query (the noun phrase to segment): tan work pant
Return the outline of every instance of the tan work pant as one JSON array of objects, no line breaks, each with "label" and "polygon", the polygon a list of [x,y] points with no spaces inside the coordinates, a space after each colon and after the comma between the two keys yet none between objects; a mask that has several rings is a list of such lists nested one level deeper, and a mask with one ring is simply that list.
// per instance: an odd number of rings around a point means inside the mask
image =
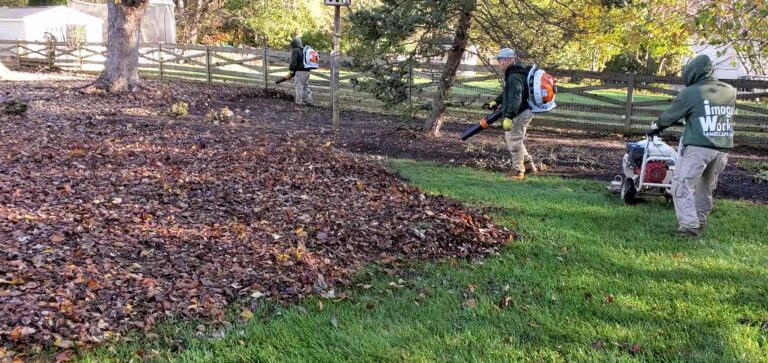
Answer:
[{"label": "tan work pant", "polygon": [[311,90],[309,86],[309,81],[310,71],[297,71],[294,78],[295,94],[295,103],[298,104],[305,104],[303,103],[311,104],[313,103]]},{"label": "tan work pant", "polygon": [[679,152],[678,159],[675,166],[671,188],[677,218],[680,225],[687,228],[696,229],[707,223],[707,219],[712,207],[712,198],[719,174],[723,171],[727,163],[727,153],[712,149],[694,146],[683,146]]},{"label": "tan work pant", "polygon": [[524,163],[532,163],[533,161],[524,144],[527,129],[532,120],[532,114],[531,110],[526,110],[512,119],[513,121],[512,129],[505,132],[505,139],[507,147],[511,155],[513,173],[525,173]]}]

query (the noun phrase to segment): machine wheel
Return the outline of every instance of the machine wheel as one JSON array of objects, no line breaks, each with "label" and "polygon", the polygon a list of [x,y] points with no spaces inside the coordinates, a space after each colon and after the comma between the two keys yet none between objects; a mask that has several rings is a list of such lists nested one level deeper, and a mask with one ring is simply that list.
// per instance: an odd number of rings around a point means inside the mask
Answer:
[{"label": "machine wheel", "polygon": [[636,192],[634,181],[632,178],[625,178],[622,187],[620,196],[623,201],[627,204],[631,205],[637,203]]}]

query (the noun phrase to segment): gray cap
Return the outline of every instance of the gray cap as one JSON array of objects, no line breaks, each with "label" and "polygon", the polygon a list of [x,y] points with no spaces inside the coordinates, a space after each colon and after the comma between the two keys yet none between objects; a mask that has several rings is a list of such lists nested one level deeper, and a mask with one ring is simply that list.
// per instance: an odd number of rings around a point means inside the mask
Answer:
[{"label": "gray cap", "polygon": [[502,48],[496,56],[496,60],[498,60],[502,58],[509,58],[516,57],[516,54],[514,50],[510,48]]}]

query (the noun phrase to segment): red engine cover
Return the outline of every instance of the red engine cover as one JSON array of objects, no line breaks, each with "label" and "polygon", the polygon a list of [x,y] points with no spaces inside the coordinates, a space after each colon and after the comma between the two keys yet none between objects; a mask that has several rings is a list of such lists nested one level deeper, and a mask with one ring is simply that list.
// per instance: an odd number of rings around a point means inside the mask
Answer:
[{"label": "red engine cover", "polygon": [[[668,168],[664,162],[660,161],[651,161],[646,164],[646,173],[644,177],[643,182],[648,183],[662,183],[666,177],[667,172]],[[641,170],[640,168],[635,168],[635,174],[639,174]]]}]

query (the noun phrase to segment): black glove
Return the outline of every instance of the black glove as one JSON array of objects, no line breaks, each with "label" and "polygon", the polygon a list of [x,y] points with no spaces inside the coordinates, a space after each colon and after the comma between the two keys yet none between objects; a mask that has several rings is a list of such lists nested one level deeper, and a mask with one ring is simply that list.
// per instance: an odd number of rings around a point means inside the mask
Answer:
[{"label": "black glove", "polygon": [[650,139],[651,138],[655,136],[656,136],[660,135],[661,131],[662,130],[648,130],[646,133],[646,137]]},{"label": "black glove", "polygon": [[653,124],[652,122],[650,129],[646,132],[646,136],[649,138],[653,136],[659,135],[662,131],[662,129],[654,122]]}]

